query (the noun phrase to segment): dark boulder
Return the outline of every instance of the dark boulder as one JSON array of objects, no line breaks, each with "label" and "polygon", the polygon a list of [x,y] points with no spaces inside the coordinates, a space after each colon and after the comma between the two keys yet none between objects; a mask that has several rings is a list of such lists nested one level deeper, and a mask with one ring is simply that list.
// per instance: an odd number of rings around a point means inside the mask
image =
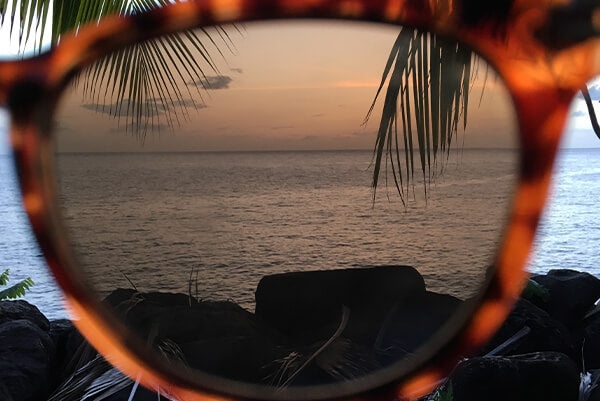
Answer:
[{"label": "dark boulder", "polygon": [[550,294],[547,304],[544,308],[550,315],[561,322],[569,328],[577,326],[583,317],[600,297],[600,280],[589,273],[565,269],[551,270],[546,274],[542,275],[534,275],[530,278],[546,288]]},{"label": "dark boulder", "polygon": [[80,347],[87,343],[71,321],[66,319],[55,320],[50,322],[50,326],[49,335],[55,346],[56,351],[56,355],[54,359],[54,380],[57,385],[61,383],[72,374],[75,368],[73,359],[77,357]]},{"label": "dark boulder", "polygon": [[234,336],[230,335],[219,337],[215,337],[182,343],[180,347],[186,359],[186,363],[192,368],[226,378],[245,382],[258,383],[264,382],[266,377],[273,373],[273,362],[285,357],[290,352],[282,347],[278,347],[268,338],[257,333],[252,336]]},{"label": "dark boulder", "polygon": [[153,305],[159,307],[188,306],[192,306],[198,303],[196,299],[187,295],[179,293],[155,292],[141,293],[133,289],[128,289],[118,288],[113,291],[104,299],[104,303],[117,312],[122,315],[126,315],[132,307],[143,301],[145,305]]},{"label": "dark boulder", "polygon": [[47,396],[52,386],[52,375],[53,359],[55,351],[54,344],[47,332],[30,320],[17,319],[0,324],[0,388],[4,387],[3,391],[7,392],[14,401],[37,401]]},{"label": "dark boulder", "polygon": [[[234,303],[225,301],[192,301],[190,307],[190,298],[182,294],[154,293],[137,293],[126,290],[119,290],[106,298],[106,301],[116,303],[127,326],[156,348],[160,348],[162,353],[170,353],[169,358],[182,359],[189,366],[204,372],[222,376],[232,379],[259,382],[264,376],[261,369],[270,362],[285,355],[279,345],[285,340],[278,332],[267,326],[253,314]],[[128,302],[131,298],[135,296],[135,302]]]},{"label": "dark boulder", "polygon": [[50,323],[46,317],[41,313],[37,307],[23,300],[16,300],[12,301],[0,301],[0,324],[7,322],[23,319],[31,322],[44,331],[48,331],[50,327]]},{"label": "dark boulder", "polygon": [[579,347],[582,351],[582,356],[586,369],[600,369],[600,313],[597,313],[582,321],[580,327],[575,330],[576,335],[578,339],[577,343],[581,345]]},{"label": "dark boulder", "polygon": [[238,305],[231,302],[212,302],[208,301],[199,303],[192,306],[173,304],[141,301],[130,308],[125,318],[125,323],[133,330],[145,338],[151,335],[156,339],[167,339],[180,344],[196,340],[229,337],[244,337],[258,335],[261,327],[255,316]]},{"label": "dark boulder", "polygon": [[530,329],[529,333],[506,350],[502,355],[509,355],[522,354],[540,351],[554,351],[564,353],[578,362],[580,353],[573,345],[571,335],[565,326],[561,323],[555,320],[545,311],[537,307],[527,300],[520,299],[515,306],[499,330],[481,352],[483,354],[489,352],[510,338],[526,326]]},{"label": "dark boulder", "polygon": [[351,320],[344,335],[356,342],[363,344],[373,344],[377,350],[386,350],[382,356],[381,363],[396,362],[408,353],[412,353],[434,335],[457,311],[462,304],[461,300],[450,295],[433,293],[428,291],[397,304],[383,320],[373,321],[366,318]]},{"label": "dark boulder", "polygon": [[425,290],[424,279],[414,268],[407,266],[381,266],[372,268],[356,268],[336,270],[283,273],[264,277],[260,280],[255,294],[256,306],[256,315],[284,334],[304,343],[310,343],[322,339],[324,333],[333,333],[341,318],[343,305],[349,308],[356,314],[369,315],[370,319],[382,321],[393,306],[404,300],[423,294]]},{"label": "dark boulder", "polygon": [[578,396],[579,374],[576,364],[566,355],[554,352],[540,352],[508,357],[479,357],[466,360],[460,363],[452,375],[451,379],[453,392],[453,401],[530,401],[534,400],[553,401],[576,401]]},{"label": "dark boulder", "polygon": [[9,391],[4,384],[0,382],[0,400],[7,401],[14,401],[13,397],[12,396],[9,392]]}]

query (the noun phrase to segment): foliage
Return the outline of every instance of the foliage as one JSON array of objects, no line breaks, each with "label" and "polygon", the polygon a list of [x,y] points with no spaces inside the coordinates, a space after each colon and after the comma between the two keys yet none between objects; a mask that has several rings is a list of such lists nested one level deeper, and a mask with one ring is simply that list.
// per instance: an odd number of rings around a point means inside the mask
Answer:
[{"label": "foliage", "polygon": [[[390,163],[395,185],[404,204],[408,193],[410,181],[414,181],[415,164],[413,151],[418,150],[425,194],[427,194],[427,187],[436,171],[440,153],[448,154],[461,124],[464,130],[467,123],[467,108],[473,61],[473,55],[469,48],[459,43],[444,40],[432,34],[404,29],[400,34],[393,46],[383,73],[379,87],[365,121],[369,119],[385,83],[389,79],[374,151],[374,168],[372,185],[375,190],[378,182],[384,154]],[[400,136],[397,120],[401,121]],[[402,161],[401,152],[402,147],[404,156]]]},{"label": "foliage", "polygon": [[[193,99],[191,85],[200,96],[206,81],[205,71],[219,72],[205,44],[209,43],[222,55],[217,46],[218,39],[228,47],[231,40],[227,31],[220,26],[213,29],[203,29],[197,32],[187,31],[162,37],[154,41],[141,43],[112,53],[85,70],[75,84],[82,80],[84,102],[95,104],[96,111],[110,114],[120,124],[121,117],[125,119],[125,131],[143,139],[150,128],[160,129],[164,122],[169,129],[179,126],[189,115],[189,110],[203,106]],[[106,16],[114,14],[127,15],[145,11],[181,0],[114,0],[74,2],[70,0],[31,0],[13,1],[10,8],[8,0],[0,0],[0,13],[3,24],[6,20],[13,35],[17,32],[21,48],[32,39],[37,45],[37,50],[41,50],[42,36],[47,24],[51,24],[51,45],[56,46],[64,33],[77,31],[82,25],[97,23]]]},{"label": "foliage", "polygon": [[[19,298],[25,295],[27,291],[31,289],[34,284],[33,280],[29,276],[27,278],[1,291],[0,292],[0,300],[10,299],[14,299]],[[0,276],[0,285],[4,286],[8,285],[9,281],[9,269],[6,269]]]}]

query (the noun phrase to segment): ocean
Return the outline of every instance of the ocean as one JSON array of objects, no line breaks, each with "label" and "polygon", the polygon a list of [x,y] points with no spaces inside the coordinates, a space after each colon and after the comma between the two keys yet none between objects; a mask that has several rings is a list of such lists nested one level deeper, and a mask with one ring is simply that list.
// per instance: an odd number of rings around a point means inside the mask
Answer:
[{"label": "ocean", "polygon": [[[263,275],[285,272],[398,264],[412,265],[424,276],[428,289],[467,299],[479,288],[490,265],[509,206],[516,170],[515,152],[508,150],[466,150],[451,153],[442,173],[433,178],[425,200],[420,170],[415,172],[415,186],[408,186],[404,206],[395,190],[391,170],[380,182],[375,202],[371,187],[371,151],[70,154],[58,155],[62,204],[69,235],[75,244],[76,253],[92,285],[102,297],[115,288],[136,286],[140,291],[174,291],[193,294],[203,299],[231,299],[252,311],[255,286]],[[574,268],[600,275],[600,254],[595,250],[600,236],[600,212],[595,201],[600,193],[600,149],[563,150],[558,161],[553,194],[543,219],[529,269],[537,273],[556,268]],[[13,165],[9,156],[0,156],[0,268],[10,268],[12,281],[29,276],[37,283],[25,298],[52,319],[66,317],[59,291],[48,273],[21,206]]]}]

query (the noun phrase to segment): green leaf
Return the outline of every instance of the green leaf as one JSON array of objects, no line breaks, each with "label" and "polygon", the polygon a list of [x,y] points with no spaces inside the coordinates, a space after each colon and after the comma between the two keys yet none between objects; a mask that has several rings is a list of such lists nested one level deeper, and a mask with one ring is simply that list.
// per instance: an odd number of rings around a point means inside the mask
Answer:
[{"label": "green leaf", "polygon": [[9,269],[7,269],[1,274],[0,275],[0,285],[7,285],[9,280]]},{"label": "green leaf", "polygon": [[15,299],[24,296],[29,289],[35,284],[32,279],[28,277],[16,284],[4,290],[0,291],[0,300],[9,299]]}]

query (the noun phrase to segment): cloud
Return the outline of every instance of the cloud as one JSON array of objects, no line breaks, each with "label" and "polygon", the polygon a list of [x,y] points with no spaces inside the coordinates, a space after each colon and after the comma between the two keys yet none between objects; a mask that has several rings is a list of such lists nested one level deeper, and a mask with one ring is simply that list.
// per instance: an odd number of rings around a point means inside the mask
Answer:
[{"label": "cloud", "polygon": [[[208,107],[205,104],[196,102],[192,99],[180,99],[171,101],[170,98],[164,101],[159,98],[149,98],[144,102],[144,107],[148,108],[159,114],[163,114],[167,111],[171,111],[175,108],[193,108],[200,109]],[[108,114],[121,117],[134,115],[134,109],[137,114],[137,104],[125,98],[121,103],[103,104],[105,103],[86,103],[81,105],[83,108],[94,111],[99,113]]]},{"label": "cloud", "polygon": [[291,125],[287,125],[285,126],[273,126],[269,128],[272,130],[276,130],[287,129],[291,129],[295,127]]},{"label": "cloud", "polygon": [[586,116],[589,114],[583,111],[579,110],[570,114],[571,117],[581,117]]},{"label": "cloud", "polygon": [[312,117],[314,118],[318,118],[324,116],[324,115],[323,113],[319,113],[317,114],[313,114]]},{"label": "cloud", "polygon": [[231,68],[229,69],[233,72],[235,72],[239,74],[243,74],[243,69],[241,68]]},{"label": "cloud", "polygon": [[188,82],[189,85],[197,86],[201,86],[207,89],[211,89],[215,90],[220,89],[228,89],[229,85],[232,81],[231,77],[223,75],[219,75],[215,76],[207,76],[204,78],[199,80],[193,81]]}]

